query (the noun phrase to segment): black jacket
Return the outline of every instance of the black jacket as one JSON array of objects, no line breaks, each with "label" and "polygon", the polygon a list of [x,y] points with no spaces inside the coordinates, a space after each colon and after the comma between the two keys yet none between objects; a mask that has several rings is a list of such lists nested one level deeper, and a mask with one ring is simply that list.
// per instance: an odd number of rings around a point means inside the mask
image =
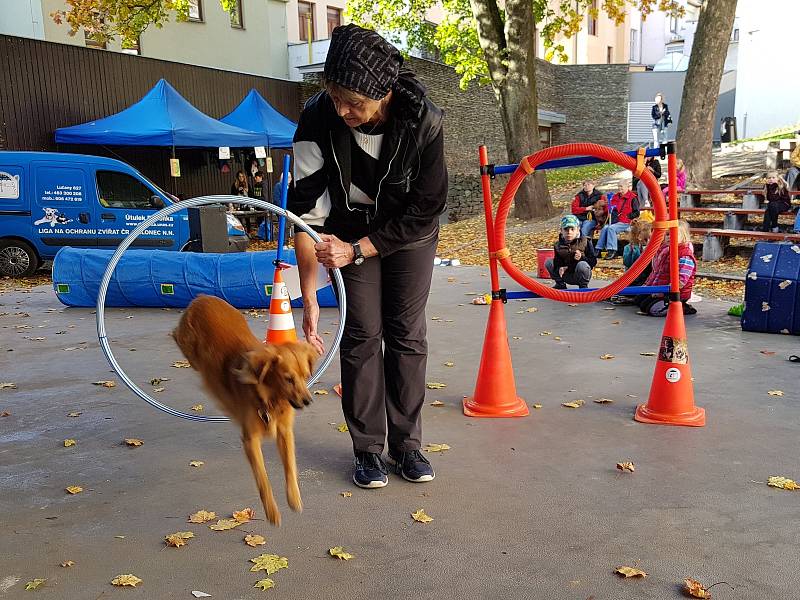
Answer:
[{"label": "black jacket", "polygon": [[[591,239],[583,236],[578,237],[571,242],[567,242],[560,234],[559,238],[554,247],[554,251],[553,266],[556,271],[561,267],[567,266],[567,273],[573,273],[579,261],[586,261],[592,269],[597,265],[597,256]],[[575,251],[580,251],[583,255],[578,261],[574,257]]]},{"label": "black jacket", "polygon": [[[650,157],[645,161],[646,167],[650,167],[656,180],[659,180],[662,174],[662,170],[660,162],[657,157]],[[634,176],[632,178],[632,191],[636,192],[637,186],[640,179]]]},{"label": "black jacket", "polygon": [[314,209],[318,212],[328,210],[324,198],[326,190],[330,207],[322,227],[314,227],[335,235],[345,241],[353,241],[368,235],[382,257],[416,241],[429,238],[438,232],[439,217],[446,208],[448,178],[444,157],[443,112],[426,97],[424,86],[409,72],[403,71],[393,89],[393,99],[389,109],[391,117],[386,124],[378,164],[379,186],[374,206],[350,203],[347,192],[350,188],[351,176],[350,152],[352,135],[349,128],[336,112],[332,101],[326,92],[320,92],[308,100],[300,117],[294,140],[296,166],[306,164],[301,177],[296,176],[287,207],[300,217]]},{"label": "black jacket", "polygon": [[[672,121],[667,103],[663,103],[663,116],[664,120],[663,124],[666,125],[672,123]],[[659,121],[662,116],[660,112],[657,104],[654,104],[651,109],[651,116],[654,121]]]}]

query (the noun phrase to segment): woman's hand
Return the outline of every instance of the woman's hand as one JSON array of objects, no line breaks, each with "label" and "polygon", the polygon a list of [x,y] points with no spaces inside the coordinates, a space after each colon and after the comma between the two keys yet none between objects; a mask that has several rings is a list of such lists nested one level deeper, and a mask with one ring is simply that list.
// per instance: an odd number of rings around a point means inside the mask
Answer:
[{"label": "woman's hand", "polygon": [[343,241],[333,235],[322,234],[320,237],[322,241],[314,245],[317,261],[327,268],[340,268],[349,264],[354,260],[354,250],[351,244]]},{"label": "woman's hand", "polygon": [[325,353],[325,348],[323,339],[319,336],[317,328],[319,317],[319,305],[315,300],[307,301],[304,297],[303,302],[304,309],[303,312],[303,330],[305,335],[306,341],[314,347],[317,352],[321,355]]}]

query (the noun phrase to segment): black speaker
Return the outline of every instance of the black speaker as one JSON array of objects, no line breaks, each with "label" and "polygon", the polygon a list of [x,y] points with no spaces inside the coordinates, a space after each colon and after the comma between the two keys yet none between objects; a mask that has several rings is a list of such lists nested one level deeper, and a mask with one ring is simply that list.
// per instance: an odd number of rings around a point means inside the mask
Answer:
[{"label": "black speaker", "polygon": [[222,204],[188,208],[190,239],[195,242],[192,246],[194,251],[217,253],[226,253],[232,250],[229,246],[226,209]]}]

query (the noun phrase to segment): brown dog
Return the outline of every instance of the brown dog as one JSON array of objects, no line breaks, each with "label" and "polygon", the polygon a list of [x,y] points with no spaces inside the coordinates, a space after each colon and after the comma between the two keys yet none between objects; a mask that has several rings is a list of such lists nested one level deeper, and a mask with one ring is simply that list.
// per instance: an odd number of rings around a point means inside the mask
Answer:
[{"label": "brown dog", "polygon": [[318,355],[309,343],[298,342],[281,345],[266,345],[254,336],[242,314],[225,301],[213,296],[199,296],[188,307],[172,335],[188,361],[201,375],[206,388],[230,417],[241,426],[243,447],[254,474],[267,519],[274,525],[280,525],[280,514],[274,499],[266,471],[261,446],[263,437],[275,438],[284,468],[288,504],[295,511],[302,511],[302,503],[298,484],[293,430],[294,410],[309,404],[311,399],[306,383]]}]

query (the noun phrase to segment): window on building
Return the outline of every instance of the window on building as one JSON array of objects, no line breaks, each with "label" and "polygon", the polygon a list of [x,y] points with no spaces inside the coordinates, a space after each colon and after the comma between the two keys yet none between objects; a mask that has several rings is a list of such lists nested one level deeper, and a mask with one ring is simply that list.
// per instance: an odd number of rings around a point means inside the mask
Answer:
[{"label": "window on building", "polygon": [[327,7],[327,18],[328,38],[330,38],[333,30],[341,24],[341,17],[342,11],[340,8],[332,7]]},{"label": "window on building", "polygon": [[674,34],[677,34],[678,30],[678,17],[674,15],[670,15],[670,32]]},{"label": "window on building", "polygon": [[590,6],[589,5],[587,30],[589,35],[596,36],[598,35],[597,28],[597,14],[598,16],[597,0],[592,0]]},{"label": "window on building", "polygon": [[137,38],[136,42],[130,43],[122,42],[122,47],[121,51],[124,53],[134,55],[141,55],[141,43],[140,38]]},{"label": "window on building", "polygon": [[202,23],[203,19],[202,0],[188,0],[189,7],[188,8],[188,20]]},{"label": "window on building", "polygon": [[607,64],[612,64],[613,62],[613,47],[611,46],[607,46]]},{"label": "window on building", "polygon": [[315,38],[314,5],[311,3],[302,1],[298,1],[299,37],[301,41],[309,41]]},{"label": "window on building", "polygon": [[159,208],[156,194],[152,190],[130,175],[116,171],[97,171],[96,176],[97,185],[100,197],[100,202],[102,206],[110,208],[131,209],[154,209]]},{"label": "window on building", "polygon": [[552,131],[551,127],[539,125],[539,136],[541,147],[545,148],[551,146],[552,142]]},{"label": "window on building", "polygon": [[668,45],[665,52],[667,55],[675,53],[683,54],[684,49],[685,45],[682,41],[681,43]]},{"label": "window on building", "polygon": [[737,42],[739,41],[739,30],[740,29],[736,28],[733,30],[732,37],[732,41]]},{"label": "window on building", "polygon": [[242,0],[234,0],[234,3],[231,9],[230,15],[230,19],[231,27],[237,28],[244,29],[243,14],[242,4]]},{"label": "window on building", "polygon": [[637,63],[638,53],[638,30],[634,29],[631,29],[630,34],[630,47],[629,62],[633,63]]}]

